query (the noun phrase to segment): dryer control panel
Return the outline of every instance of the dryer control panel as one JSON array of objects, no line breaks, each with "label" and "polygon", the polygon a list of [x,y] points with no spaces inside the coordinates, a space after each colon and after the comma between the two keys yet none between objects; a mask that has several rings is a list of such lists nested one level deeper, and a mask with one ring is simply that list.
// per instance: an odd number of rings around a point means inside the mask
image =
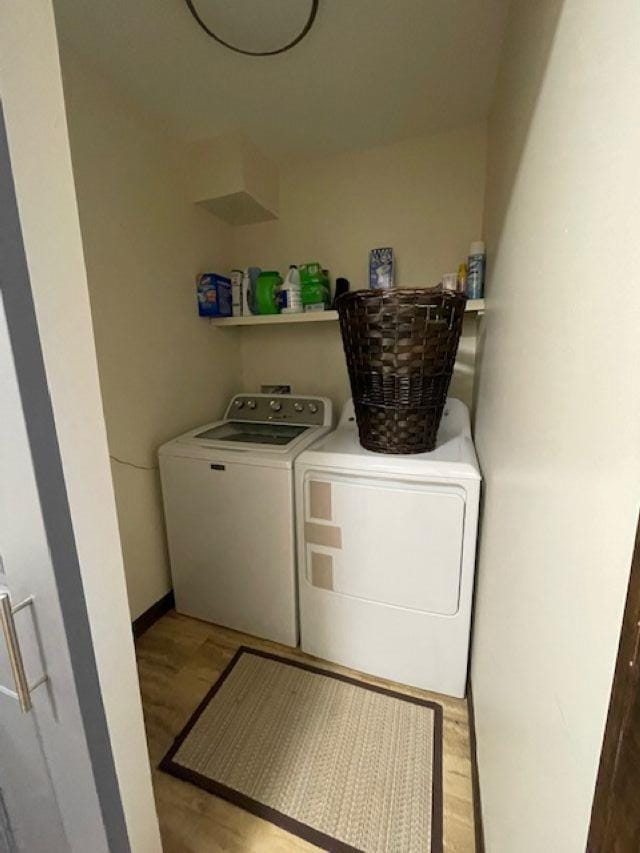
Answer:
[{"label": "dryer control panel", "polygon": [[231,421],[258,422],[266,423],[275,422],[283,422],[291,424],[309,426],[324,426],[331,425],[332,414],[330,401],[325,398],[293,395],[265,394],[238,394],[232,399],[226,412],[225,419]]}]

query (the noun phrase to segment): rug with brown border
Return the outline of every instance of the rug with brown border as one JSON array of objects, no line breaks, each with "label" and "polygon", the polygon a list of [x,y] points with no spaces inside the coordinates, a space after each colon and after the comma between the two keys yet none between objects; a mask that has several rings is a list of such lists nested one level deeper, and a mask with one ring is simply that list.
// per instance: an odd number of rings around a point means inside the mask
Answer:
[{"label": "rug with brown border", "polygon": [[242,646],[189,720],[160,765],[161,769],[274,823],[325,850],[376,853],[442,853],[442,708],[438,704],[369,684],[298,661]]}]

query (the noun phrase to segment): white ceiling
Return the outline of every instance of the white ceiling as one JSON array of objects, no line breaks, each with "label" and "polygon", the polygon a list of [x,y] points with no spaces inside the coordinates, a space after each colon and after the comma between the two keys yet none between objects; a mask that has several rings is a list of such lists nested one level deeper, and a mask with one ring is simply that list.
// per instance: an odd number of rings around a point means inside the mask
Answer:
[{"label": "white ceiling", "polygon": [[[133,97],[174,124],[177,131],[191,139],[204,138],[232,130],[243,130],[262,150],[279,160],[294,154],[319,154],[383,144],[425,133],[457,127],[486,117],[494,84],[508,0],[322,0],[314,28],[299,45],[281,56],[256,58],[238,55],[215,43],[195,24],[182,0],[54,0],[62,43],[88,58]],[[259,48],[272,47],[279,31],[287,40],[306,15],[310,0],[194,0],[207,23],[217,22],[223,35]]]}]

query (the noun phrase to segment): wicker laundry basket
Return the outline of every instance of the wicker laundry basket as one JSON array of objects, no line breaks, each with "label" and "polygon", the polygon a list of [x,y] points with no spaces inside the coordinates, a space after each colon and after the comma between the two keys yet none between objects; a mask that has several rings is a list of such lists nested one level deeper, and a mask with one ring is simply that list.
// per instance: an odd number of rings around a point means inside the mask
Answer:
[{"label": "wicker laundry basket", "polygon": [[459,343],[466,300],[466,296],[434,289],[415,289],[396,288],[388,290],[365,290],[348,293],[338,299],[337,305],[361,444],[369,450],[393,454],[410,454],[428,451],[434,448]]}]

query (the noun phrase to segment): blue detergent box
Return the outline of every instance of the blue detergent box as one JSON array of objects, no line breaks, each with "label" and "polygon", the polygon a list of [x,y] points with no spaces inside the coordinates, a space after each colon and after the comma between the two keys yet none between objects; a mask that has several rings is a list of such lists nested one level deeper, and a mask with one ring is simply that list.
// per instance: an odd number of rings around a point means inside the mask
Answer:
[{"label": "blue detergent box", "polygon": [[232,317],[232,291],[230,279],[214,273],[206,273],[199,276],[197,283],[197,291],[199,315],[209,317]]}]

